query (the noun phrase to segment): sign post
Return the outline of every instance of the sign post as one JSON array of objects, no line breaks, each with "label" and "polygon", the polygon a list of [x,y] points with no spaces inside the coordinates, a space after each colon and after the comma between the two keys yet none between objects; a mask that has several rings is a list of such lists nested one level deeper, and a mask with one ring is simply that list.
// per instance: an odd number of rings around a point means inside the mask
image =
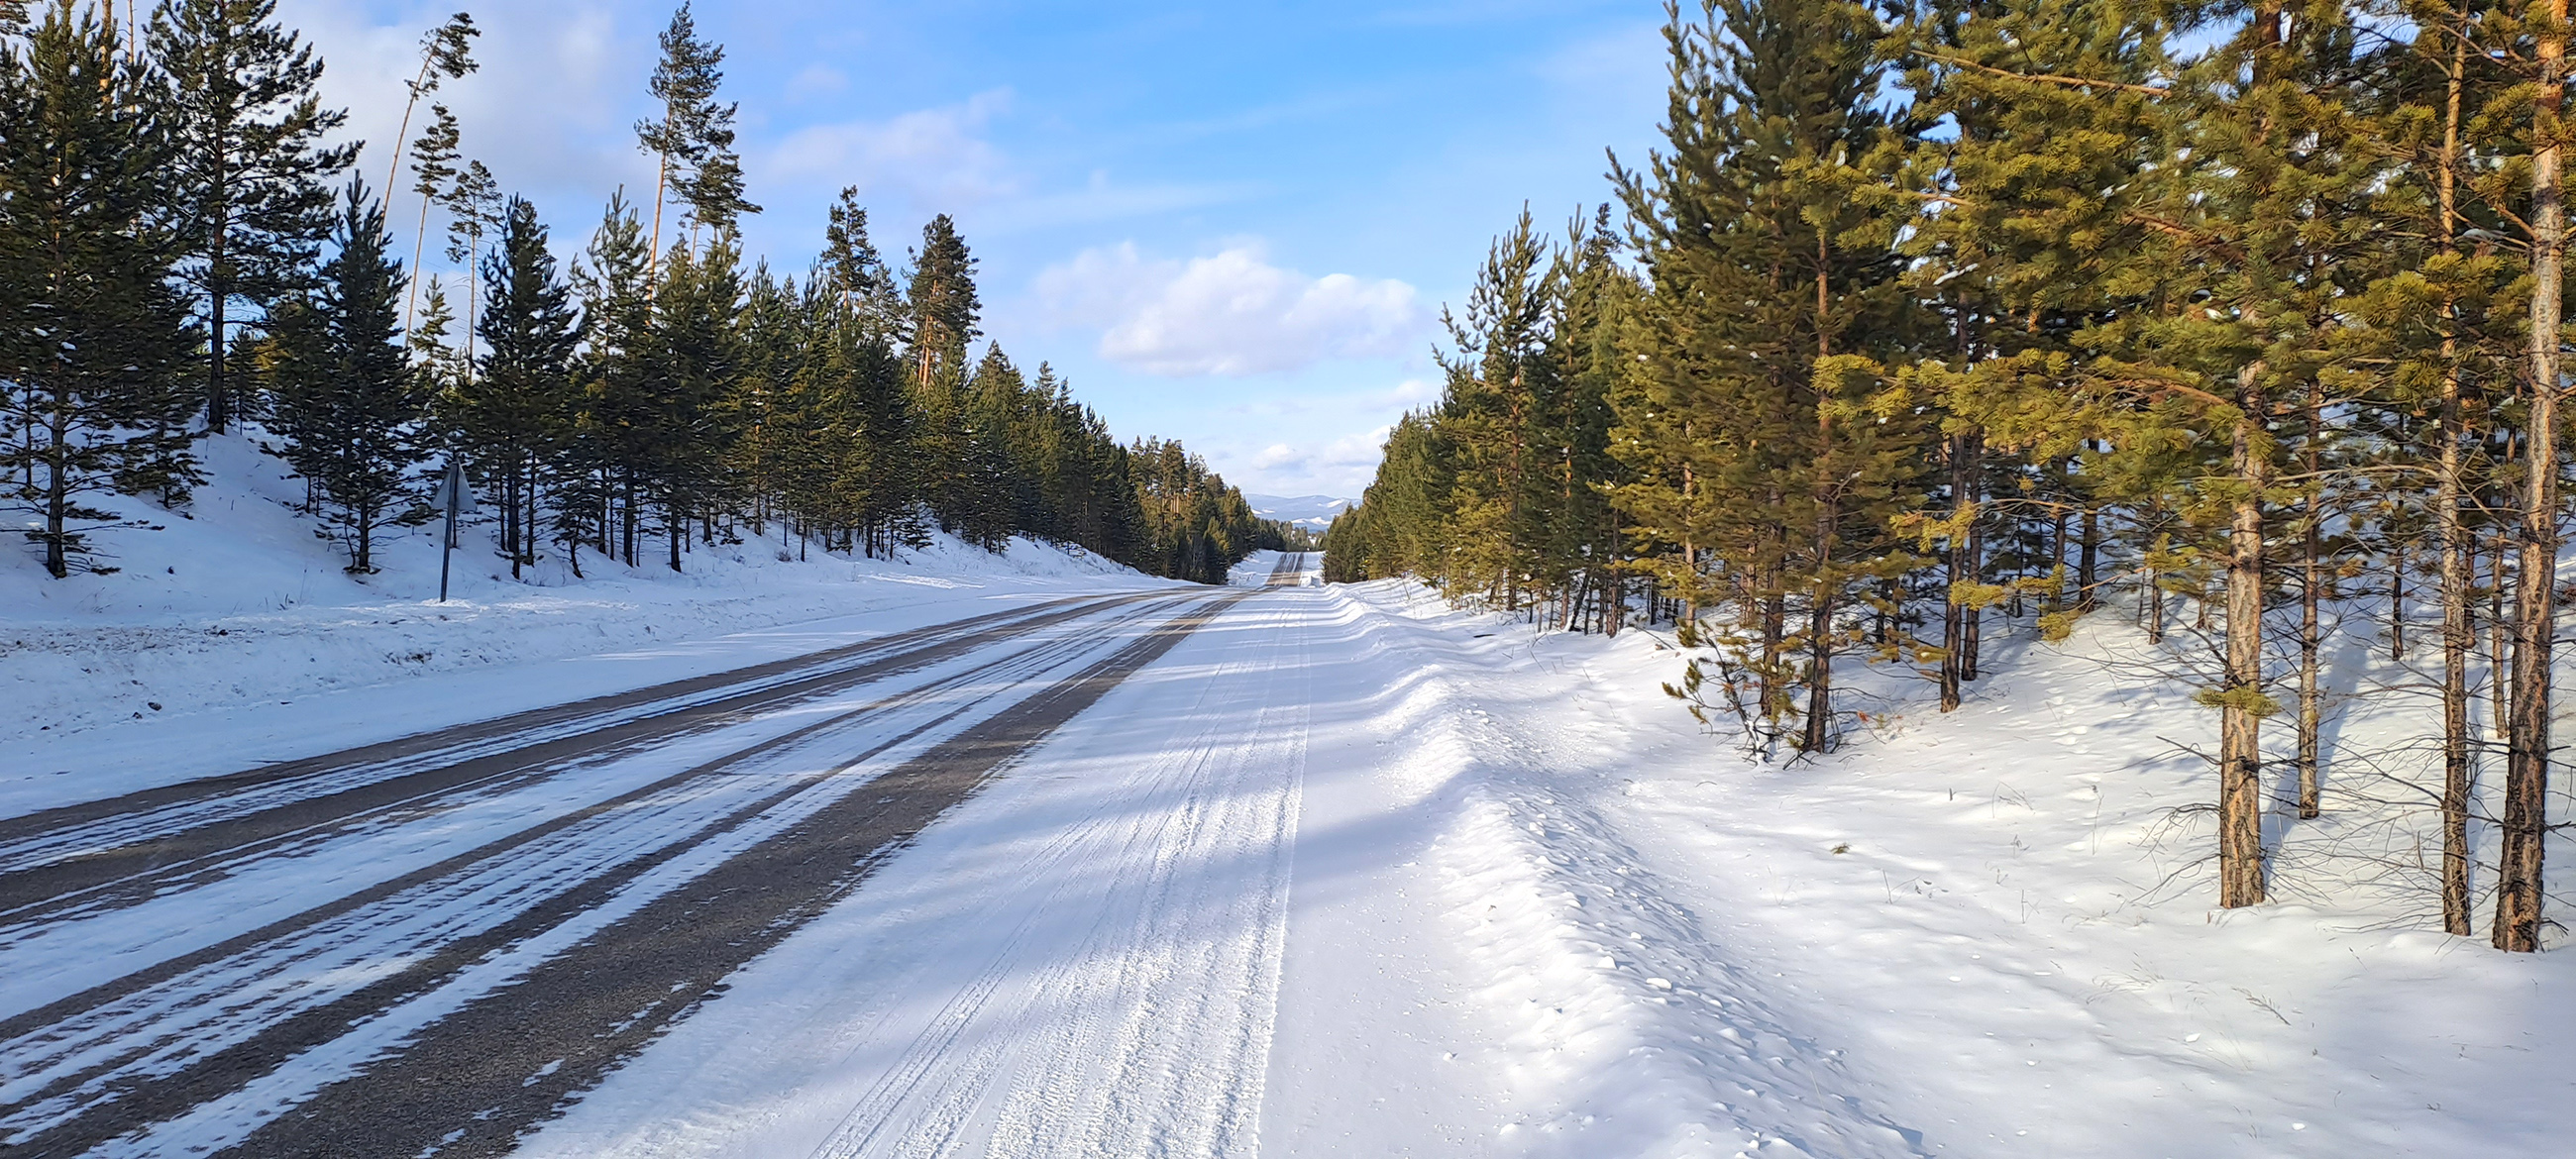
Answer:
[{"label": "sign post", "polygon": [[456,542],[458,516],[465,510],[470,510],[470,501],[466,496],[466,482],[461,460],[451,456],[443,479],[433,498],[433,505],[443,510],[445,523],[442,539],[441,569],[438,602],[447,602],[449,593],[450,562]]}]

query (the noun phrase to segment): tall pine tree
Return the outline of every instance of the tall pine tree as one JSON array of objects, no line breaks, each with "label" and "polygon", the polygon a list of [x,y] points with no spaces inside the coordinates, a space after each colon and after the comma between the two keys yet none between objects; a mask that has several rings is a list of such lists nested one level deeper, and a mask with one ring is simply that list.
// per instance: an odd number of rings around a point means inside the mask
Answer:
[{"label": "tall pine tree", "polygon": [[0,382],[15,429],[0,457],[11,505],[36,517],[26,536],[41,548],[48,574],[61,579],[77,568],[107,571],[88,532],[116,517],[93,502],[102,493],[181,492],[194,475],[183,426],[193,408],[181,378],[189,344],[183,306],[166,278],[178,241],[164,212],[171,143],[156,118],[161,80],[95,15],[66,2],[51,6],[22,43],[0,43]]},{"label": "tall pine tree", "polygon": [[347,189],[332,258],[323,265],[314,291],[282,301],[273,312],[267,370],[273,410],[268,426],[284,442],[280,454],[311,484],[324,509],[325,535],[339,539],[349,552],[351,573],[374,573],[374,534],[380,527],[418,522],[430,513],[407,493],[410,476],[423,456],[423,430],[432,379],[409,362],[397,313],[404,282],[401,264],[390,255],[383,207],[355,180]]},{"label": "tall pine tree", "polygon": [[154,15],[149,35],[151,54],[168,76],[170,128],[174,146],[162,179],[179,211],[188,248],[177,272],[196,293],[207,336],[204,404],[209,431],[225,432],[241,407],[226,362],[233,329],[250,321],[270,302],[305,283],[334,222],[332,180],[357,156],[358,143],[325,144],[346,116],[321,104],[318,89],[323,67],[298,36],[275,22],[275,0],[166,0]]}]

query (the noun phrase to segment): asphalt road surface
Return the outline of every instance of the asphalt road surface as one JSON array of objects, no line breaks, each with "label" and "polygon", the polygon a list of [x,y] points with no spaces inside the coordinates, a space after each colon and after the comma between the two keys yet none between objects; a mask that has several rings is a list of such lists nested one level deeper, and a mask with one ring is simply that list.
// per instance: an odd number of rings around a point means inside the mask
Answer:
[{"label": "asphalt road surface", "polygon": [[[262,1156],[496,1155],[726,988],[726,978],[859,890],[918,834],[1140,669],[1256,592],[1238,587],[1067,599],[928,627],[837,649],[0,821],[0,962],[14,962],[0,1011],[0,1155],[158,1154],[157,1126],[183,1117],[231,1124],[227,1154]],[[1290,555],[1270,583],[1294,583],[1303,559]]]}]

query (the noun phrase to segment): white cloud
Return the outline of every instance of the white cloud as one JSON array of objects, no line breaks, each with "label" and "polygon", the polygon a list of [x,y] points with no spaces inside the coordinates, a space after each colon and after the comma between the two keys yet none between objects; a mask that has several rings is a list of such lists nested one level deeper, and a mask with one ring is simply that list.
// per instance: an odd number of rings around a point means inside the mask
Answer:
[{"label": "white cloud", "polygon": [[957,208],[1014,194],[1021,184],[1004,155],[981,135],[988,122],[1011,107],[1012,93],[1006,88],[979,93],[962,103],[912,111],[881,121],[860,121],[808,126],[792,132],[766,156],[761,175],[773,180],[859,186],[863,193],[897,192],[918,204]]},{"label": "white cloud", "polygon": [[1244,242],[1187,262],[1145,259],[1132,243],[1088,250],[1039,274],[1036,290],[1049,311],[1062,321],[1104,326],[1098,352],[1110,360],[1152,374],[1177,377],[1208,375],[1242,376],[1300,368],[1327,359],[1400,355],[1428,320],[1411,285],[1391,279],[1365,280],[1342,273],[1315,278],[1269,263],[1259,242]]},{"label": "white cloud", "polygon": [[1441,393],[1440,386],[1426,379],[1413,378],[1404,380],[1389,390],[1369,399],[1369,405],[1381,405],[1409,407],[1438,400]]},{"label": "white cloud", "polygon": [[1318,430],[1307,437],[1273,443],[1255,452],[1226,455],[1222,443],[1217,457],[1231,459],[1227,478],[1244,487],[1247,492],[1275,495],[1325,494],[1356,498],[1373,479],[1393,424],[1381,424],[1335,436]]},{"label": "white cloud", "polygon": [[[370,6],[312,0],[288,0],[280,6],[280,21],[300,32],[328,63],[322,87],[327,104],[346,106],[350,117],[340,136],[368,142],[357,171],[375,188],[385,184],[393,143],[420,132],[431,100],[450,106],[461,122],[465,152],[493,168],[507,191],[535,195],[543,205],[584,221],[618,181],[650,180],[651,166],[636,150],[624,111],[631,54],[650,48],[649,31],[619,25],[612,13],[594,4],[503,6],[475,13],[484,33],[472,46],[481,71],[443,83],[402,132],[408,92],[402,83],[414,77],[420,62],[418,39],[425,27],[445,18],[445,9],[425,6],[394,23],[379,23]],[[405,170],[394,181],[407,202],[413,176]],[[580,207],[551,203],[577,190]],[[641,91],[640,72],[631,83],[635,94]]]},{"label": "white cloud", "polygon": [[787,102],[795,103],[826,96],[836,95],[846,90],[850,81],[847,74],[838,69],[818,63],[808,65],[789,80],[785,90]]}]

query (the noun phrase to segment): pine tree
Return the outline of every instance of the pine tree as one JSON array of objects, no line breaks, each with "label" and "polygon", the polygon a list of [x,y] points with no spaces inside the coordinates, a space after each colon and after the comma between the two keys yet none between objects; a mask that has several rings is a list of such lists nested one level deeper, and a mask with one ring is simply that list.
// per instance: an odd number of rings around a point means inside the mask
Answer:
[{"label": "pine tree", "polygon": [[1609,206],[1602,205],[1587,231],[1579,221],[1571,228],[1553,309],[1551,358],[1558,388],[1541,410],[1541,425],[1548,436],[1542,481],[1544,537],[1539,564],[1550,586],[1564,594],[1564,628],[1581,629],[1588,595],[1593,616],[1607,634],[1617,634],[1626,614],[1625,533],[1607,493],[1629,481],[1611,451],[1611,430],[1617,420],[1611,396],[1630,363],[1619,341],[1642,296],[1642,287],[1618,260],[1620,244],[1609,228]]},{"label": "pine tree", "polygon": [[673,246],[653,302],[652,323],[642,361],[644,410],[638,438],[644,456],[643,471],[664,524],[670,569],[679,571],[690,522],[727,495],[732,481],[726,469],[738,431],[733,398],[745,372],[745,352],[738,327],[745,291],[736,245],[730,237],[719,237],[704,253],[694,254],[685,246]]},{"label": "pine tree", "polygon": [[374,573],[373,540],[378,528],[424,521],[431,512],[408,495],[410,474],[423,457],[422,432],[432,380],[409,363],[396,311],[404,280],[400,263],[390,256],[383,207],[355,180],[347,190],[333,257],[322,266],[315,290],[284,301],[274,311],[267,371],[273,409],[269,428],[285,442],[280,454],[309,482],[326,507],[324,536],[340,538],[350,552],[350,573]]},{"label": "pine tree", "polygon": [[636,565],[650,462],[653,403],[647,372],[653,337],[650,261],[641,223],[620,195],[612,197],[574,275],[587,325],[587,340],[578,373],[584,394],[585,442],[593,455],[601,501],[598,510],[598,543],[602,553],[618,555],[629,568]]},{"label": "pine tree", "polygon": [[1027,382],[997,344],[990,345],[967,385],[963,428],[965,459],[957,473],[955,506],[951,511],[959,536],[989,551],[1002,551],[1015,531],[1042,532],[1021,464],[1022,406]]},{"label": "pine tree", "polygon": [[820,361],[809,359],[806,372],[814,378],[818,408],[833,433],[813,435],[829,446],[808,452],[819,470],[827,464],[833,480],[828,490],[850,503],[848,529],[860,536],[862,549],[872,556],[890,556],[898,546],[919,546],[927,532],[918,514],[926,472],[922,458],[910,452],[920,432],[918,394],[908,383],[895,348],[907,331],[903,295],[868,234],[867,210],[858,204],[856,187],[846,187],[829,211],[824,247],[808,289],[829,295],[829,310],[816,303],[815,337],[826,347]]},{"label": "pine tree", "polygon": [[[1873,105],[1883,66],[1876,23],[1860,5],[1709,0],[1698,24],[1667,27],[1673,75],[1669,154],[1657,153],[1645,171],[1615,173],[1656,290],[1638,316],[1636,372],[1645,378],[1622,415],[1629,453],[1647,479],[1618,493],[1641,533],[1681,548],[1667,575],[1695,601],[1726,590],[1742,610],[1733,649],[1758,681],[1764,735],[1793,713],[1802,718],[1796,747],[1818,753],[1833,744],[1832,660],[1857,644],[1842,615],[1906,564],[1889,539],[1888,522],[1918,488],[1915,415],[1889,389],[1886,359],[1917,329],[1913,304],[1895,278],[1897,217],[1856,193],[1883,180],[1901,130]],[[1761,497],[1753,507],[1703,520],[1705,491]],[[1702,577],[1702,550],[1718,563],[1721,590]],[[1790,693],[1805,690],[1803,712]]]},{"label": "pine tree", "polygon": [[2421,31],[2402,51],[2391,54],[2383,80],[2396,100],[2385,140],[2411,160],[2408,180],[2393,182],[2382,211],[2430,245],[2379,273],[2357,304],[2377,340],[2366,353],[2390,366],[2388,409],[2392,414],[2431,414],[2432,424],[2417,424],[2416,437],[2431,444],[2408,449],[2432,464],[2431,495],[2392,480],[2392,501],[2405,504],[2409,489],[2428,504],[2436,549],[2442,649],[2440,894],[2445,932],[2465,936],[2472,932],[2473,864],[2470,841],[2480,750],[2473,728],[2472,662],[2478,651],[2476,566],[2480,536],[2507,505],[2488,501],[2498,473],[2489,448],[2520,359],[2507,292],[2516,269],[2511,257],[2468,242],[2468,235],[2505,236],[2512,221],[2479,196],[2470,120],[2484,96],[2506,80],[2474,46],[2480,10],[2468,5],[2423,5],[2411,11]]},{"label": "pine tree", "polygon": [[898,341],[902,332],[902,307],[899,288],[868,235],[868,211],[857,202],[857,187],[844,187],[829,212],[824,249],[820,260],[833,288],[841,295],[845,307],[887,341]]},{"label": "pine tree", "polygon": [[[438,89],[444,79],[458,79],[480,68],[471,55],[472,40],[480,35],[469,13],[460,12],[451,16],[448,21],[424,33],[420,43],[421,64],[416,76],[405,81],[407,96],[404,114],[397,128],[393,155],[388,164],[387,188],[389,197],[398,180],[402,161],[402,142],[420,100]],[[453,120],[446,117],[444,106],[435,106],[450,129],[452,138]]]},{"label": "pine tree", "polygon": [[[761,210],[744,200],[740,162],[734,151],[736,104],[717,104],[716,95],[722,81],[723,47],[698,39],[690,3],[681,4],[658,40],[662,55],[647,87],[660,107],[660,116],[636,123],[639,147],[657,160],[656,195],[650,253],[660,253],[663,209],[675,195],[688,206],[692,230],[703,225],[721,236],[731,231],[740,215]],[[659,274],[657,267],[648,270],[648,281]]]},{"label": "pine tree", "polygon": [[453,184],[441,197],[449,216],[447,260],[463,265],[468,273],[465,309],[465,367],[470,378],[478,364],[475,353],[482,288],[481,274],[485,240],[503,225],[506,202],[492,173],[477,159],[456,172]]},{"label": "pine tree", "polygon": [[451,391],[445,412],[492,491],[500,523],[502,551],[510,558],[514,578],[536,560],[542,521],[542,493],[561,444],[578,421],[571,363],[581,340],[580,317],[548,246],[548,234],[531,203],[513,196],[502,213],[496,247],[481,263],[481,277],[490,287],[490,303],[474,324],[486,347],[477,370]]},{"label": "pine tree", "polygon": [[154,15],[149,35],[151,55],[168,75],[171,130],[175,146],[161,179],[179,209],[188,249],[177,273],[195,292],[206,329],[205,411],[210,432],[226,431],[241,407],[225,365],[232,332],[269,302],[304,284],[335,218],[331,181],[357,156],[358,143],[323,144],[346,120],[342,111],[324,109],[317,92],[323,66],[294,34],[274,22],[274,0],[166,0]]},{"label": "pine tree", "polygon": [[975,281],[976,261],[947,214],[939,214],[924,226],[922,247],[912,255],[913,270],[907,292],[908,318],[904,339],[909,343],[916,382],[926,388],[940,378],[942,370],[962,373],[966,350],[980,335],[980,301]]},{"label": "pine tree", "polygon": [[[426,232],[433,206],[440,203],[449,185],[458,176],[454,165],[459,159],[460,132],[453,114],[443,105],[433,105],[433,120],[412,147],[415,181],[411,189],[421,197],[412,267],[416,274],[425,251]],[[407,295],[405,318],[406,326],[411,323],[418,296],[418,283],[415,277],[411,294]]]},{"label": "pine tree", "polygon": [[1443,360],[1447,383],[1437,416],[1457,455],[1451,474],[1454,491],[1448,502],[1452,551],[1443,559],[1442,578],[1454,597],[1474,591],[1497,607],[1517,612],[1540,535],[1537,493],[1542,477],[1535,463],[1546,439],[1538,429],[1541,407],[1558,391],[1554,363],[1548,359],[1550,308],[1557,290],[1555,265],[1525,208],[1512,232],[1494,242],[1468,301],[1465,318],[1444,317],[1456,352]]},{"label": "pine tree", "polygon": [[954,530],[962,525],[976,500],[970,471],[967,409],[968,347],[979,336],[980,304],[974,278],[975,260],[947,215],[941,214],[925,225],[923,246],[913,254],[913,270],[906,297],[907,311],[906,334],[919,460],[925,468],[922,487],[941,527]]},{"label": "pine tree", "polygon": [[2524,106],[2493,110],[2529,124],[2527,194],[2521,205],[2530,288],[2526,315],[2527,347],[2515,550],[2510,689],[2506,726],[2507,751],[2492,945],[2508,952],[2538,951],[2544,896],[2554,651],[2560,547],[2559,479],[2563,469],[2559,410],[2566,388],[2562,364],[2562,314],[2566,249],[2564,106],[2568,77],[2569,6],[2567,0],[2539,0],[2516,18],[2492,16],[2503,59],[2522,62],[2517,84],[2499,100]]},{"label": "pine tree", "polygon": [[171,145],[158,118],[160,77],[123,50],[114,28],[64,2],[49,9],[21,44],[0,44],[0,380],[18,428],[0,456],[12,505],[36,517],[27,539],[41,545],[48,574],[63,579],[76,568],[107,572],[87,531],[116,517],[91,501],[104,493],[181,492],[195,476],[182,427],[193,408],[181,377],[189,344],[183,305],[165,279],[178,242],[163,215]]}]

